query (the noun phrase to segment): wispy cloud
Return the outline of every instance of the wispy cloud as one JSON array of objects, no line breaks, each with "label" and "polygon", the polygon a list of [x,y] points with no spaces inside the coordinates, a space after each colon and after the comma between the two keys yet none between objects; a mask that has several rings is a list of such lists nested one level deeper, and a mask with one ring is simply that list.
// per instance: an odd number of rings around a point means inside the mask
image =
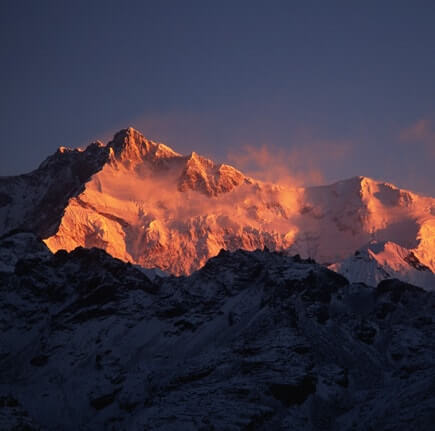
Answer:
[{"label": "wispy cloud", "polygon": [[309,138],[311,139],[303,139],[299,145],[295,145],[287,149],[271,144],[252,145],[247,144],[238,149],[230,151],[228,155],[228,160],[247,174],[253,177],[264,181],[282,183],[293,186],[317,185],[326,183],[325,168],[327,164],[334,165],[345,162],[351,155],[353,147],[349,141],[335,141]]},{"label": "wispy cloud", "polygon": [[399,137],[402,142],[408,143],[414,145],[422,146],[429,156],[435,157],[435,114],[431,114],[424,117],[415,122],[409,126],[405,128],[400,131]]},{"label": "wispy cloud", "polygon": [[359,144],[345,139],[328,139],[320,132],[308,127],[292,129],[284,125],[281,129],[279,122],[269,121],[267,115],[252,115],[249,120],[238,122],[234,119],[227,119],[214,112],[195,113],[191,112],[170,112],[142,115],[133,119],[130,124],[142,132],[148,138],[163,142],[179,152],[185,154],[195,151],[218,162],[225,162],[234,166],[253,178],[268,182],[272,182],[295,186],[318,185],[341,179],[348,170],[350,175],[357,175],[352,170],[345,167],[355,163],[354,153]]}]

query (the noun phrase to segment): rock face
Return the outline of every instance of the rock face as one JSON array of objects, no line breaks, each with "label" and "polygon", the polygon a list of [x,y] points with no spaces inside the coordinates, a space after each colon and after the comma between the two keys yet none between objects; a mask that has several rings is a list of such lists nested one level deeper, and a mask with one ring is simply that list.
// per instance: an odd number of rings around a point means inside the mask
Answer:
[{"label": "rock face", "polygon": [[[62,249],[70,251],[78,246],[103,248],[114,257],[150,268],[156,267],[173,274],[190,274],[221,250],[258,249],[283,250],[290,254],[299,254],[325,264],[339,263],[370,242],[389,242],[405,249],[432,273],[435,269],[435,200],[364,177],[356,177],[327,186],[298,188],[260,182],[246,176],[231,166],[216,163],[194,153],[184,157],[163,144],[149,141],[133,128],[121,130],[107,146],[96,142],[84,150],[61,149],[30,174],[0,179],[0,235],[16,228],[31,230],[41,236],[52,252]],[[419,283],[410,273],[406,280]]]},{"label": "rock face", "polygon": [[27,241],[27,252],[0,272],[0,429],[87,430],[275,430],[293,429],[304,430],[383,429],[428,431],[433,429],[435,394],[433,372],[435,365],[435,294],[396,280],[384,280],[376,287],[349,283],[344,277],[308,260],[268,251],[222,251],[191,276],[156,278],[152,281],[139,269],[110,256],[102,250],[79,248],[71,252],[59,251],[55,255],[40,253],[45,247],[34,237],[20,235],[0,242],[0,249],[5,258],[11,243]]},{"label": "rock face", "polygon": [[57,230],[66,206],[70,198],[79,194],[84,190],[85,183],[90,180],[93,174],[100,170],[107,160],[108,149],[99,142],[91,144],[84,150],[72,150],[61,146],[56,153],[47,159],[34,172],[14,177],[0,177],[0,236],[12,230],[19,229],[35,232],[44,237],[54,234]]}]

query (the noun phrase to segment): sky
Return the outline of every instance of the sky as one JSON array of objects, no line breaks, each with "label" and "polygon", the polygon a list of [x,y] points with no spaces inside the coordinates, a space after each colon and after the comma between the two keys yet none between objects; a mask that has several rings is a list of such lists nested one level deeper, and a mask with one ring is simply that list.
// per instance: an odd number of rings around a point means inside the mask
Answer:
[{"label": "sky", "polygon": [[112,1],[46,1],[1,0],[0,5],[0,114],[1,142],[0,175],[14,175],[32,170],[60,146],[79,147],[97,139],[108,141],[118,129],[133,126],[149,138],[163,142],[182,153],[196,152],[271,179],[286,169],[299,184],[310,185],[330,182],[358,175],[364,175],[435,197],[435,1],[417,1],[231,1]]}]

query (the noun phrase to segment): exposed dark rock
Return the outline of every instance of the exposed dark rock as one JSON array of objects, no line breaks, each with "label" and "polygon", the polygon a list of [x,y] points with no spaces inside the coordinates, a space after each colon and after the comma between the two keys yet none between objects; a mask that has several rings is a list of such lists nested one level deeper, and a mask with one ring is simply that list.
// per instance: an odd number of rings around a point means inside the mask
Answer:
[{"label": "exposed dark rock", "polygon": [[13,201],[12,197],[6,194],[7,193],[0,192],[0,208],[8,205],[12,203]]},{"label": "exposed dark rock", "polygon": [[158,311],[158,316],[161,318],[170,318],[179,317],[186,313],[186,309],[185,308],[182,304],[178,303],[177,303],[172,306],[168,308],[164,308]]},{"label": "exposed dark rock", "polygon": [[301,404],[305,402],[309,395],[313,395],[316,390],[316,377],[309,375],[307,375],[300,378],[294,382],[288,383],[278,382],[280,383],[273,383],[269,384],[269,388],[273,396],[277,399],[283,402],[285,405],[290,406],[296,404]]},{"label": "exposed dark rock", "polygon": [[378,319],[383,319],[385,318],[396,309],[396,305],[390,302],[382,302],[377,306],[376,315]]},{"label": "exposed dark rock", "polygon": [[374,327],[366,321],[362,321],[355,329],[355,334],[357,338],[367,344],[371,344],[373,343],[376,336],[377,332],[376,328]]},{"label": "exposed dark rock", "polygon": [[3,407],[17,407],[19,404],[18,400],[16,400],[13,396],[9,395],[4,395],[6,396],[0,396],[0,408]]},{"label": "exposed dark rock", "polygon": [[410,265],[416,269],[420,271],[431,271],[430,268],[420,262],[413,252],[410,252],[409,255],[404,258],[405,261]]},{"label": "exposed dark rock", "polygon": [[99,396],[90,400],[90,404],[93,408],[97,410],[101,410],[105,408],[114,402],[116,395],[119,391],[118,389],[108,394],[107,394]]},{"label": "exposed dark rock", "polygon": [[38,367],[41,367],[47,364],[49,358],[47,355],[41,354],[32,358],[30,361],[31,364]]},{"label": "exposed dark rock", "polygon": [[389,295],[391,299],[394,303],[397,303],[401,300],[403,295],[407,293],[413,294],[417,294],[417,292],[424,292],[423,289],[401,281],[396,279],[388,279],[380,282],[377,287],[376,291],[377,295]]}]

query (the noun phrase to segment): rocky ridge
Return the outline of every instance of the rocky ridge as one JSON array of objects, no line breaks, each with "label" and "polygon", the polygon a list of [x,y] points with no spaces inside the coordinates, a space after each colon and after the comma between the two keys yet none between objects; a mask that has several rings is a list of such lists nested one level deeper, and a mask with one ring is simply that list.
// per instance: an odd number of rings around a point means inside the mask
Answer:
[{"label": "rocky ridge", "polygon": [[[266,248],[312,258],[321,263],[342,269],[343,262],[368,243],[395,243],[398,254],[390,255],[393,261],[381,265],[385,273],[403,255],[398,250],[404,249],[430,271],[422,277],[404,262],[402,271],[396,271],[394,276],[431,289],[435,284],[435,200],[365,177],[356,177],[327,186],[298,188],[258,181],[225,164],[218,164],[195,153],[183,156],[163,144],[150,141],[133,128],[119,131],[109,144],[95,143],[83,150],[61,148],[34,172],[17,177],[0,178],[0,235],[17,228],[32,231],[41,236],[52,251],[64,249],[72,252],[77,246],[103,248],[114,257],[148,268],[157,268],[173,274],[189,274],[201,267],[221,250],[253,250]],[[357,281],[366,280],[363,274]]]},{"label": "rocky ridge", "polygon": [[4,261],[12,243],[28,244],[0,272],[0,424],[2,429],[55,430],[218,430],[222,429],[247,430],[287,429],[312,430],[371,429],[432,430],[435,399],[434,294],[396,280],[387,280],[374,287],[359,283],[350,284],[345,278],[312,261],[268,251],[222,251],[201,269],[188,277],[156,277],[153,282],[137,268],[112,257],[102,250],[78,248],[71,252],[41,253],[45,246],[30,234],[17,234],[0,241]]}]

